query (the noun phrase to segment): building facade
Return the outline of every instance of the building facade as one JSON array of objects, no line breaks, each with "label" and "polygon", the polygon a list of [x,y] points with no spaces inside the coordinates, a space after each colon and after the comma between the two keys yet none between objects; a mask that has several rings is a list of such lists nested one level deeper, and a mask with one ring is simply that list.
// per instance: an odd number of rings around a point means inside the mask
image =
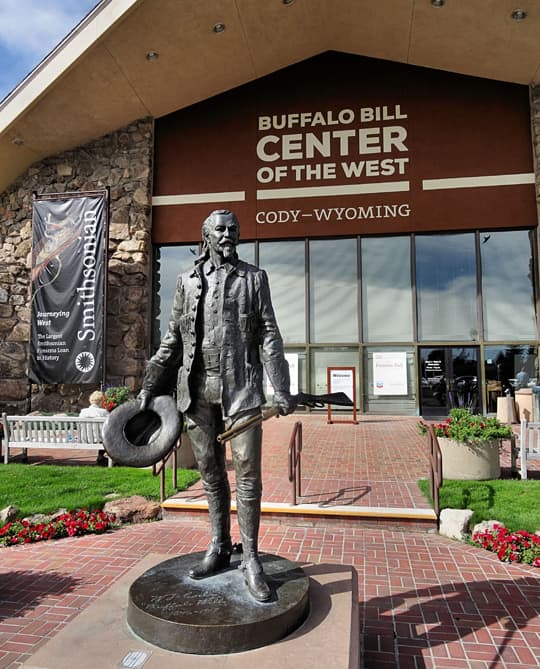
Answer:
[{"label": "building facade", "polygon": [[[240,256],[267,269],[277,316],[292,367],[295,388],[317,393],[327,391],[327,368],[354,368],[357,409],[369,413],[445,415],[453,405],[494,412],[498,397],[519,387],[518,373],[526,373],[528,387],[537,384],[538,307],[537,214],[538,189],[536,171],[540,110],[538,89],[339,53],[328,52],[161,118],[142,120],[84,146],[35,164],[3,193],[0,199],[1,286],[0,291],[0,403],[21,410],[27,402],[29,265],[32,192],[67,192],[105,187],[111,188],[106,382],[139,388],[146,358],[158,342],[167,320],[177,273],[192,265],[200,238],[202,221],[212,209],[227,208],[237,212],[241,225]],[[33,388],[33,407],[64,409],[80,404],[91,388]]]},{"label": "building facade", "polygon": [[242,224],[243,257],[268,269],[277,314],[299,389],[319,393],[327,391],[328,367],[346,367],[355,369],[357,408],[374,413],[446,415],[453,405],[494,412],[497,398],[518,388],[517,373],[526,372],[529,386],[536,384],[537,306],[537,220],[529,90],[525,87],[337,53],[327,53],[156,121],[153,239],[159,261],[161,331],[165,327],[176,271],[191,264],[193,245],[200,239],[200,223],[211,209],[226,207],[236,211]]}]

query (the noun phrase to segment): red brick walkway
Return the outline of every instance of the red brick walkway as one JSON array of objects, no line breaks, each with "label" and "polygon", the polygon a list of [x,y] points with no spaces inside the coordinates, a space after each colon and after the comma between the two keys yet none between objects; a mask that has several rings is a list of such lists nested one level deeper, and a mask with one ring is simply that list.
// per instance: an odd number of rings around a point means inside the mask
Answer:
[{"label": "red brick walkway", "polygon": [[[504,564],[487,552],[430,534],[338,528],[301,528],[262,522],[261,549],[296,561],[352,564],[358,570],[362,664],[365,669],[439,667],[482,669],[501,667],[537,668],[540,664],[540,586],[537,569]],[[0,669],[15,669],[130,568],[149,553],[178,554],[204,549],[209,529],[204,521],[185,518],[129,527],[104,536],[91,536],[2,549],[0,558]]]},{"label": "red brick walkway", "polygon": [[[271,503],[290,503],[292,499],[291,485],[288,478],[288,445],[295,422],[301,420],[303,436],[302,467],[302,497],[298,499],[298,503],[323,505],[327,507],[339,505],[408,508],[428,508],[429,504],[418,489],[417,481],[430,475],[425,438],[421,437],[417,427],[418,418],[383,416],[359,417],[359,424],[327,424],[326,415],[313,414],[304,416],[289,416],[264,422],[263,455],[263,470],[264,474],[263,501]],[[175,497],[182,499],[204,499],[201,483]],[[232,480],[234,480],[230,458],[228,462]]]},{"label": "red brick walkway", "polygon": [[[441,667],[456,669],[537,668],[540,664],[540,571],[531,567],[501,563],[491,553],[433,534],[344,527],[326,522],[324,526],[309,527],[264,521],[261,527],[261,549],[303,563],[317,562],[353,565],[358,571],[360,614],[359,635],[364,669]],[[207,519],[184,515],[155,523],[128,527],[103,536],[92,536],[0,549],[0,669],[15,669],[149,552],[173,555],[205,549],[208,538]],[[389,502],[425,504],[412,484],[427,473],[423,440],[417,435],[415,418],[362,417],[359,425],[326,425],[323,416],[303,416],[305,493],[307,498],[332,503],[371,504],[377,499]],[[286,481],[286,450],[294,418],[287,417],[265,424],[265,497],[288,502],[290,485]],[[96,454],[89,454],[84,461],[91,462]],[[239,537],[235,522],[232,533]]]}]

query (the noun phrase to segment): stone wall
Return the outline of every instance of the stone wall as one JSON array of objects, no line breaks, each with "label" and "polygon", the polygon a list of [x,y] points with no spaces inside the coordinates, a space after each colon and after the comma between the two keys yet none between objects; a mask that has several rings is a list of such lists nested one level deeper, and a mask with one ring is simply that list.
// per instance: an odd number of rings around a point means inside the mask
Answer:
[{"label": "stone wall", "polygon": [[[153,140],[153,119],[143,119],[86,145],[46,159],[33,165],[0,195],[0,410],[25,412],[27,405],[27,370],[29,350],[30,313],[29,309],[32,218],[32,193],[72,192],[110,188],[110,217],[108,259],[108,289],[106,343],[106,382],[113,385],[127,385],[134,389],[139,386],[148,351],[151,271],[151,211]],[[95,386],[48,386],[33,388],[32,409],[60,411],[76,410],[86,403],[86,399]]]}]

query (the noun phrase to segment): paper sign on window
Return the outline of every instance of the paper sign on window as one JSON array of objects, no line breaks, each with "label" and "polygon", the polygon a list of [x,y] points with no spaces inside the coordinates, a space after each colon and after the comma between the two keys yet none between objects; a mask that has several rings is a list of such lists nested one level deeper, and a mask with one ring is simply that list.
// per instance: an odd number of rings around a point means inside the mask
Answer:
[{"label": "paper sign on window", "polygon": [[374,395],[407,395],[407,356],[406,352],[375,352],[373,355],[373,389]]}]

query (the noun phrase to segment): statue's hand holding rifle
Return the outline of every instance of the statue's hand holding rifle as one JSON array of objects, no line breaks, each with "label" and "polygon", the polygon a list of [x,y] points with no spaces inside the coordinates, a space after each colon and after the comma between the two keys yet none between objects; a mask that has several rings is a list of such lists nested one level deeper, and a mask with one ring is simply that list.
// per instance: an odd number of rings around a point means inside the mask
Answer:
[{"label": "statue's hand holding rifle", "polygon": [[319,395],[315,395],[303,393],[296,395],[287,396],[277,393],[274,397],[274,404],[267,409],[263,409],[261,414],[236,425],[229,430],[219,435],[216,439],[221,443],[227,441],[273,417],[290,413],[299,405],[306,406],[312,408],[316,407],[321,408],[328,404],[352,407],[353,404],[350,398],[342,392]]}]

